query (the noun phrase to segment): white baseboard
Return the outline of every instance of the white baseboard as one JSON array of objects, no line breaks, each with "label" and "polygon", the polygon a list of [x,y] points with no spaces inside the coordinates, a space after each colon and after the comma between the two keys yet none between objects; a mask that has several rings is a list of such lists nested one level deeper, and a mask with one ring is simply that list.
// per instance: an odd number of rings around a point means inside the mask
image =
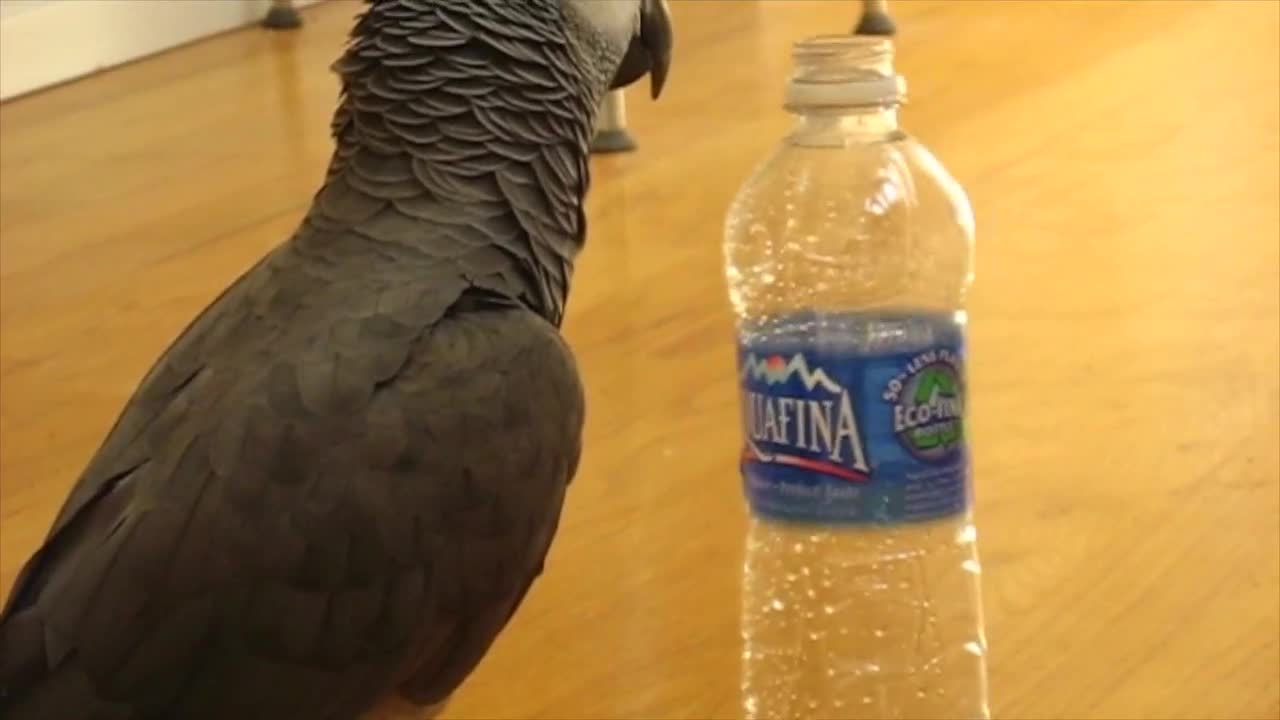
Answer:
[{"label": "white baseboard", "polygon": [[[55,0],[7,10],[0,15],[0,102],[27,93],[163,51],[188,42],[261,21],[270,6],[270,0]],[[321,0],[299,0],[299,8]]]}]

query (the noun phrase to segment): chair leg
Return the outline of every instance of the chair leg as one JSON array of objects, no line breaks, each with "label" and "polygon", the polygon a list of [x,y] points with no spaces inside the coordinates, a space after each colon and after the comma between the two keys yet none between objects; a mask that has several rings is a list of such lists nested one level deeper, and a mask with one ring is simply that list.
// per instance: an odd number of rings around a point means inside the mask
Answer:
[{"label": "chair leg", "polygon": [[294,4],[294,0],[272,0],[272,5],[262,23],[265,28],[281,30],[299,28],[302,24],[302,17]]},{"label": "chair leg", "polygon": [[887,0],[863,0],[863,13],[855,29],[853,34],[867,35],[892,36],[896,34],[896,26],[887,9]]},{"label": "chair leg", "polygon": [[596,153],[608,153],[627,152],[635,150],[637,146],[627,127],[625,99],[622,89],[608,92],[601,103],[591,150]]}]

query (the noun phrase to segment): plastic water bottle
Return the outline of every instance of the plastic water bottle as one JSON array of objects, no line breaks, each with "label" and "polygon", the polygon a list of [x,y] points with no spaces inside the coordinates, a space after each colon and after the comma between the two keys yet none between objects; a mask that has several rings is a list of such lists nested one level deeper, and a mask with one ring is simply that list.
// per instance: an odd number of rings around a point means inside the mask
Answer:
[{"label": "plastic water bottle", "polygon": [[785,105],[798,119],[791,132],[743,185],[727,216],[724,251],[730,301],[736,314],[743,443],[741,470],[750,516],[743,577],[743,642],[742,711],[745,717],[787,720],[850,718],[988,718],[986,660],[966,418],[965,295],[971,281],[973,218],[964,192],[931,153],[898,126],[905,84],[893,69],[890,39],[823,35],[796,43]]}]

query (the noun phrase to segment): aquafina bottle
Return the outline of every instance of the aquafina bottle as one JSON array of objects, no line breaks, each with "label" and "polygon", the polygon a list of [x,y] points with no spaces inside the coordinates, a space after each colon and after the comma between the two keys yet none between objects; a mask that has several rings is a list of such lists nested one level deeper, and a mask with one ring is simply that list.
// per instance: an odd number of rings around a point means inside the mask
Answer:
[{"label": "aquafina bottle", "polygon": [[850,718],[985,718],[989,716],[976,532],[972,517],[971,452],[966,422],[968,404],[965,295],[970,284],[974,223],[965,193],[934,156],[898,124],[905,84],[894,69],[891,39],[840,35],[809,38],[795,44],[785,106],[797,119],[790,132],[744,184],[728,212],[724,247],[729,298],[735,313],[743,439],[740,469],[750,514],[743,575],[742,616],[743,649],[742,710],[745,717],[787,720]]}]

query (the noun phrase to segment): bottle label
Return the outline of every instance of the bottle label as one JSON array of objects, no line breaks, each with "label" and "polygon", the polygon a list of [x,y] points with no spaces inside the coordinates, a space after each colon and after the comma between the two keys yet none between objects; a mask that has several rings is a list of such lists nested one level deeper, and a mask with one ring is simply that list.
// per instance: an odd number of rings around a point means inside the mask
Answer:
[{"label": "bottle label", "polygon": [[965,387],[963,329],[951,316],[914,315],[898,318],[901,341],[867,342],[866,324],[883,320],[857,316],[837,330],[790,320],[793,331],[745,333],[739,343],[740,399],[745,440],[741,466],[747,500],[754,514],[774,519],[831,523],[899,523],[940,518],[964,513],[969,503],[969,461],[965,433]]}]

